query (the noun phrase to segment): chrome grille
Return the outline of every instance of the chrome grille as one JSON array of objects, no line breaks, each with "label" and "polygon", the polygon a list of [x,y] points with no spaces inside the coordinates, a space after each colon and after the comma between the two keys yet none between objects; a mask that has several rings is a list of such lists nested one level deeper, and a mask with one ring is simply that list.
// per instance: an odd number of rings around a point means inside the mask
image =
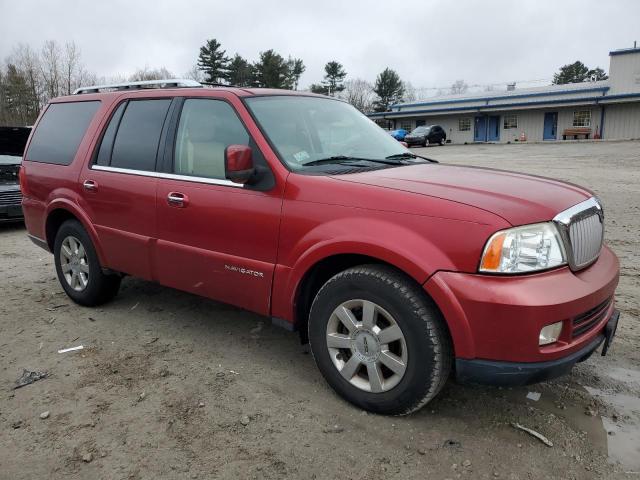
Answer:
[{"label": "chrome grille", "polygon": [[595,214],[590,216],[573,221],[569,227],[569,232],[573,253],[573,258],[575,265],[580,266],[588,264],[597,258],[601,249],[603,233],[603,226],[599,215]]},{"label": "chrome grille", "polygon": [[602,208],[598,200],[593,197],[560,213],[554,218],[565,247],[568,262],[573,271],[586,267],[597,259],[601,250],[604,233],[604,216]]},{"label": "chrome grille", "polygon": [[0,206],[20,205],[22,197],[21,193],[18,189],[17,191],[0,192]]}]

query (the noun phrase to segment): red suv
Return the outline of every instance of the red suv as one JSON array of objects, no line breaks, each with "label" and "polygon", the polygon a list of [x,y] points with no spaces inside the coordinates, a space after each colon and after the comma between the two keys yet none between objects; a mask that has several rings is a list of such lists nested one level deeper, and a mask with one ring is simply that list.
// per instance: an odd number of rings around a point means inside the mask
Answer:
[{"label": "red suv", "polygon": [[85,88],[73,95],[53,100],[42,113],[31,136],[20,175],[24,214],[31,240],[53,253],[60,283],[73,302],[90,306],[112,300],[126,274],[229,303],[272,318],[276,324],[299,331],[327,382],[343,397],[366,410],[401,415],[420,409],[438,393],[452,373],[461,382],[520,385],[564,375],[603,344],[605,354],[619,319],[613,303],[620,269],[616,256],[603,243],[603,207],[587,189],[557,181],[498,170],[442,165],[412,153],[351,106],[339,100],[300,92],[231,88],[205,88],[191,81],[174,81]]}]

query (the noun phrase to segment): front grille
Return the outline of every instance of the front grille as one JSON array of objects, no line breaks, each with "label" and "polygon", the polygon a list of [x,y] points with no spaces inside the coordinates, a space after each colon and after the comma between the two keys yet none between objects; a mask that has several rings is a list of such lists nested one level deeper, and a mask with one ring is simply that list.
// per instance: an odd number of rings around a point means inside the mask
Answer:
[{"label": "front grille", "polygon": [[572,323],[573,328],[572,331],[572,337],[575,338],[588,332],[599,323],[602,321],[605,316],[612,301],[612,298],[609,298],[595,307],[575,317]]},{"label": "front grille", "polygon": [[573,253],[573,261],[575,265],[579,267],[590,263],[598,257],[601,248],[603,237],[603,225],[599,215],[595,214],[573,221],[569,227],[569,232]]},{"label": "front grille", "polygon": [[21,204],[22,196],[20,190],[15,190],[17,191],[0,192],[0,206],[4,206],[19,205]]},{"label": "front grille", "polygon": [[0,181],[13,181],[17,182],[19,174],[20,165],[15,165],[0,165]]},{"label": "front grille", "polygon": [[604,232],[604,215],[601,204],[594,196],[560,213],[553,219],[564,244],[567,255],[567,260],[571,269],[575,271],[588,266],[598,258],[602,247]]}]

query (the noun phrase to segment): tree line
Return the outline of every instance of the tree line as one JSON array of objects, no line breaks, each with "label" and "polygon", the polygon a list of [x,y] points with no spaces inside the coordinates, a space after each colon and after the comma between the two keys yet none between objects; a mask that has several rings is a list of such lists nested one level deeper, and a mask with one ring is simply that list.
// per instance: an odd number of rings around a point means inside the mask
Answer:
[{"label": "tree line", "polygon": [[[33,123],[42,107],[52,98],[73,93],[76,88],[98,83],[118,83],[128,81],[151,80],[176,77],[166,68],[139,68],[129,76],[117,75],[100,78],[87,70],[81,59],[80,49],[72,41],[63,45],[51,40],[43,43],[40,49],[35,49],[28,45],[20,44],[15,47],[12,53],[0,67],[0,125],[29,125]],[[183,76],[208,84],[298,90],[300,78],[306,69],[303,60],[290,55],[286,57],[272,49],[260,52],[256,61],[251,61],[236,53],[230,57],[216,39],[208,39],[200,48],[196,63]],[[373,83],[361,78],[349,78],[345,67],[335,59],[325,63],[323,79],[319,82],[311,84],[307,90],[316,93],[338,97],[350,103],[363,112],[388,111],[393,103],[416,101],[415,89],[409,82],[403,81],[395,70],[388,68],[379,73]],[[579,61],[562,67],[554,76],[553,83],[559,84],[606,79],[606,73],[600,68],[590,69]],[[469,86],[462,80],[457,80],[446,94],[464,94]]]}]

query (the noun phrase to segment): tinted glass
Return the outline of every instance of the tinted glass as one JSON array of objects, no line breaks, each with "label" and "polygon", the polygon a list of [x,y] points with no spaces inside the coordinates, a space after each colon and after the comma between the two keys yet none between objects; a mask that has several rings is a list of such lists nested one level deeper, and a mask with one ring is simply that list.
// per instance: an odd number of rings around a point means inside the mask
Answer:
[{"label": "tinted glass", "polygon": [[121,119],[112,150],[110,166],[114,167],[148,171],[154,171],[157,151],[162,128],[171,100],[166,98],[158,100],[138,100],[129,102]]},{"label": "tinted glass", "polygon": [[418,127],[411,132],[411,133],[416,134],[422,134],[428,132],[429,129],[427,127],[421,126],[422,127]]},{"label": "tinted glass", "polygon": [[116,131],[127,102],[123,102],[117,109],[112,117],[103,137],[99,151],[96,160],[95,164],[106,166],[110,165],[111,157],[111,153]]},{"label": "tinted glass", "polygon": [[50,104],[43,117],[40,121],[34,133],[26,158],[30,161],[67,165],[72,162],[89,125],[100,105],[99,101],[62,103]]},{"label": "tinted glass", "polygon": [[201,99],[187,99],[184,103],[180,118],[177,134],[174,164],[174,173],[184,175],[221,179],[225,179],[224,158],[224,151],[227,146],[236,144],[243,145],[249,145],[250,138],[246,130],[231,106],[225,102],[217,100]]}]

